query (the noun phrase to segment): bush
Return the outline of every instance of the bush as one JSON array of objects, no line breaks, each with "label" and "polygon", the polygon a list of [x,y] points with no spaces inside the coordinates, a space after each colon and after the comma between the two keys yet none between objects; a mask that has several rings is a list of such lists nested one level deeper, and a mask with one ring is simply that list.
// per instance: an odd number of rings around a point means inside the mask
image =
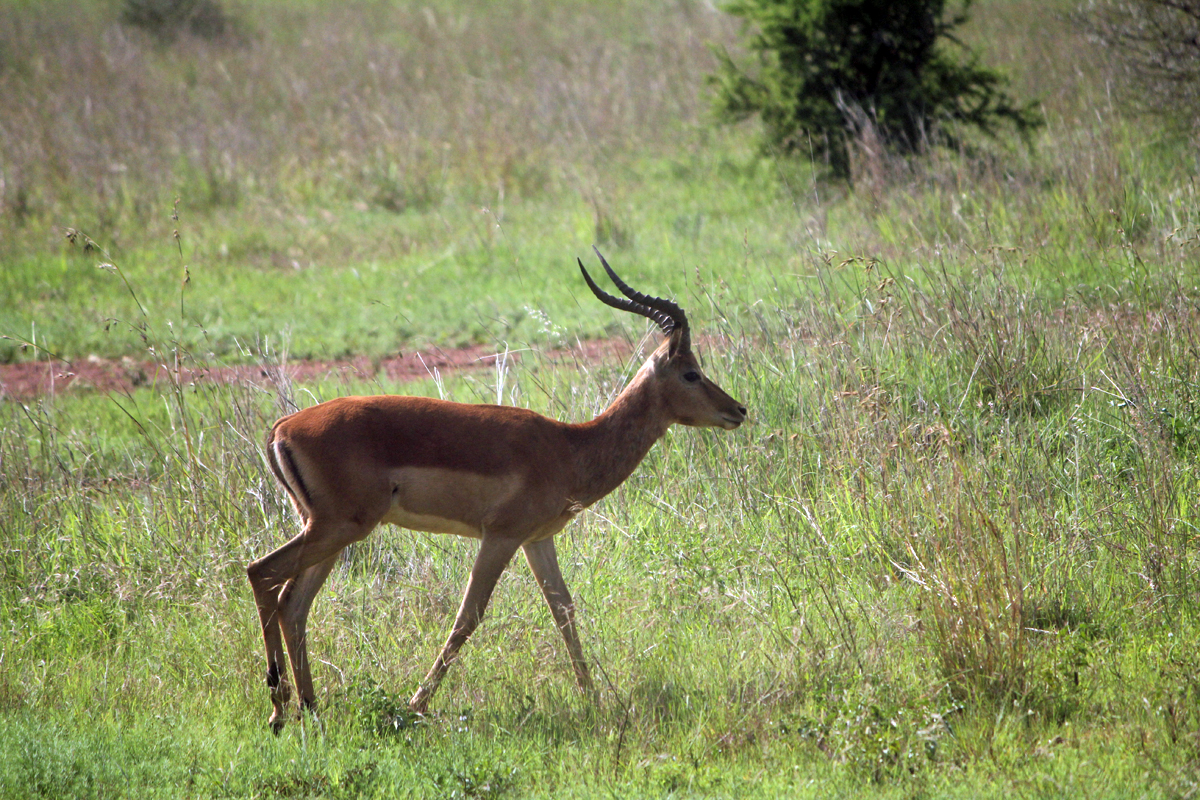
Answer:
[{"label": "bush", "polygon": [[1138,110],[1155,114],[1186,130],[1200,130],[1200,0],[1101,0],[1080,7],[1075,18],[1111,55],[1121,75],[1116,84],[1125,101]]},{"label": "bush", "polygon": [[144,29],[160,40],[171,41],[182,31],[201,38],[213,40],[222,38],[231,32],[231,23],[218,0],[125,0],[120,18],[123,23]]},{"label": "bush", "polygon": [[1018,106],[1002,89],[1006,81],[999,72],[979,66],[976,55],[964,50],[965,59],[952,57],[948,43],[963,49],[951,33],[967,20],[968,0],[955,14],[948,14],[944,0],[736,0],[725,9],[756,28],[747,45],[758,57],[756,74],[747,73],[726,51],[719,51],[720,70],[716,76],[718,117],[727,123],[759,114],[765,126],[765,149],[809,153],[827,160],[836,176],[849,177],[848,138],[866,134],[868,125],[889,149],[905,153],[917,152],[930,142],[958,143],[950,123],[971,126],[993,136],[999,123],[1008,122],[1024,135],[1042,123],[1032,104]]}]

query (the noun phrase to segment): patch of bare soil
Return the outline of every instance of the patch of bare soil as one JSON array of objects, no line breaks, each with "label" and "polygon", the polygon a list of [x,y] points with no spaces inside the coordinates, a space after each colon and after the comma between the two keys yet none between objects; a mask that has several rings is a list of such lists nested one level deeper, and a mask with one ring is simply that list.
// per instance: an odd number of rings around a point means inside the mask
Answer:
[{"label": "patch of bare soil", "polygon": [[251,365],[223,366],[181,366],[177,372],[172,365],[128,358],[110,360],[93,357],[84,360],[28,362],[0,365],[0,398],[30,399],[49,394],[85,391],[126,392],[140,386],[167,385],[176,378],[183,384],[199,382],[228,383],[236,382],[267,383],[277,380],[279,369],[291,380],[302,383],[331,377],[344,380],[369,380],[377,378],[403,382],[432,377],[435,370],[441,374],[480,369],[494,369],[498,358],[518,363],[531,357],[543,359],[550,363],[593,362],[627,357],[633,349],[628,341],[611,339],[581,342],[570,348],[532,353],[520,350],[498,353],[494,346],[477,345],[460,348],[433,348],[409,353],[378,361],[364,357],[335,361],[299,361],[266,367]]}]

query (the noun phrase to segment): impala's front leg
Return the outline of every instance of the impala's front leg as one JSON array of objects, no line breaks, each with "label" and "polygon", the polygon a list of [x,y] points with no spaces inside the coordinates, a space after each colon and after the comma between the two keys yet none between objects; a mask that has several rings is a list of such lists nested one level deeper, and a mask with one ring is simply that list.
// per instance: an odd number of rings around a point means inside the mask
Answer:
[{"label": "impala's front leg", "polygon": [[557,626],[561,633],[568,650],[579,687],[585,694],[594,699],[596,693],[582,649],[574,618],[574,603],[561,573],[553,538],[548,538],[540,541],[527,543],[523,548],[528,563],[541,589]]},{"label": "impala's front leg", "polygon": [[467,584],[463,600],[448,638],[435,662],[409,703],[410,710],[419,713],[423,713],[450,665],[481,620],[496,584],[500,576],[515,552],[519,542],[505,538],[489,536],[485,534]]}]

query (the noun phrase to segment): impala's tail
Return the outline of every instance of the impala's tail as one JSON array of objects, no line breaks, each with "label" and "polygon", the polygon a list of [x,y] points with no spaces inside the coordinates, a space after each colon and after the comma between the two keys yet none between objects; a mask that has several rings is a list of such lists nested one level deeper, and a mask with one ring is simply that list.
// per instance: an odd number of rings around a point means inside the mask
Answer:
[{"label": "impala's tail", "polygon": [[269,465],[273,473],[287,492],[297,512],[303,520],[308,520],[312,506],[311,497],[292,456],[291,452],[285,441],[276,438],[277,429],[286,417],[275,423],[266,438],[266,452]]}]

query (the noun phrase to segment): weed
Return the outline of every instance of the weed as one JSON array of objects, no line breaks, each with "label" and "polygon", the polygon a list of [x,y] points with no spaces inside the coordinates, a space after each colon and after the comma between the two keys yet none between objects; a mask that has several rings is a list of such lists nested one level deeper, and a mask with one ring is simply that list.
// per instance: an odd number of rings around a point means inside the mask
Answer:
[{"label": "weed", "polygon": [[372,680],[368,678],[343,688],[334,702],[346,701],[352,704],[354,717],[362,731],[378,736],[395,736],[412,730],[423,722],[423,717],[408,710],[408,699],[387,691]]}]

